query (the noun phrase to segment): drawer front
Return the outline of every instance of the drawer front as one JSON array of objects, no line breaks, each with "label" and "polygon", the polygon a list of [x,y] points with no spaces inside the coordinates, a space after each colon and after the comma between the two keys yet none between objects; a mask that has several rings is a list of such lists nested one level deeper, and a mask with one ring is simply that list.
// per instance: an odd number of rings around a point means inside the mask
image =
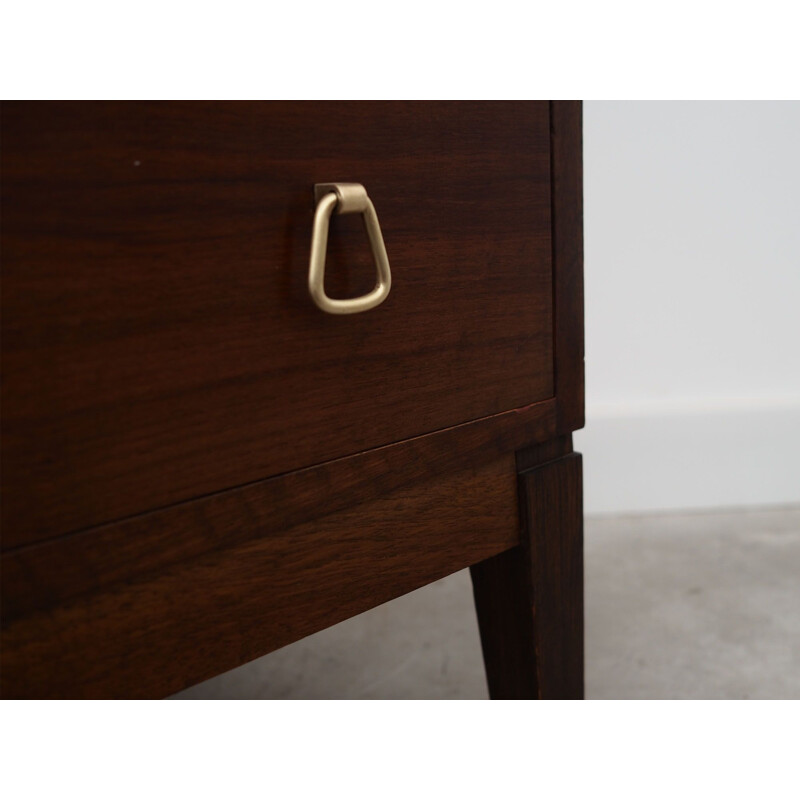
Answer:
[{"label": "drawer front", "polygon": [[[3,112],[3,491],[4,547],[19,545],[157,508],[540,401],[553,395],[549,108],[547,103],[9,103]],[[312,305],[306,285],[315,182],[364,183],[377,210],[392,270],[392,291],[381,307],[353,316],[329,316]],[[328,247],[327,292],[334,297],[357,296],[373,287],[376,268],[358,215],[333,218]]]},{"label": "drawer front", "polygon": [[514,455],[508,453],[475,467],[442,474],[304,524],[283,528],[250,542],[181,561],[168,570],[120,583],[6,624],[2,633],[3,656],[0,689],[3,698],[162,697],[208,678],[519,544]]}]

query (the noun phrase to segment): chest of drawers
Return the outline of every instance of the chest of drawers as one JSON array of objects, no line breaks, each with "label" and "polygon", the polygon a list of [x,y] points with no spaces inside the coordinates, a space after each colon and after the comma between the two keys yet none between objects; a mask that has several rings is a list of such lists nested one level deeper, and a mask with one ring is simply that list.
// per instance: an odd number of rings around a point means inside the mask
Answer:
[{"label": "chest of drawers", "polygon": [[[583,423],[583,371],[580,105],[575,103],[271,103],[8,103],[3,108],[3,536],[2,695],[36,697],[165,696],[466,566],[471,566],[489,685],[495,697],[574,697],[582,694],[582,604],[580,456],[572,453],[570,434]],[[326,314],[309,297],[308,272],[317,183],[362,183],[375,207],[391,270],[391,291],[380,305],[356,314]],[[374,256],[358,215],[333,214],[325,252],[325,294],[337,299],[368,294],[376,282]]]}]

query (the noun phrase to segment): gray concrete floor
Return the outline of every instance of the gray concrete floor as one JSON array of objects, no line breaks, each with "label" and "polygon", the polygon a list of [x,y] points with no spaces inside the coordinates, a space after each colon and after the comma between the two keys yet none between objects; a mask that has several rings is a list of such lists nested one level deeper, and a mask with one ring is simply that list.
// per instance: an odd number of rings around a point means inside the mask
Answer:
[{"label": "gray concrete floor", "polygon": [[[587,518],[585,529],[586,602],[586,688],[589,699],[654,698],[800,698],[800,507],[713,513]],[[487,697],[469,576],[465,570],[174,696],[181,699],[220,698],[379,698],[478,699]]]}]

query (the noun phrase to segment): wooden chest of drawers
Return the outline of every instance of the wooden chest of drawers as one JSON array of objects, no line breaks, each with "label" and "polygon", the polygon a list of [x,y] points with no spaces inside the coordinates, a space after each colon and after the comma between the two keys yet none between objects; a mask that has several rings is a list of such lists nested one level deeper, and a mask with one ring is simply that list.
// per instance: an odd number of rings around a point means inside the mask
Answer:
[{"label": "wooden chest of drawers", "polygon": [[[571,453],[570,433],[583,423],[583,372],[580,105],[575,103],[221,103],[8,103],[3,108],[2,686],[4,696],[156,696],[169,694],[466,566],[471,566],[492,696],[579,696],[582,691],[580,457]],[[363,183],[376,210],[391,267],[392,289],[383,304],[357,315],[328,315],[311,302],[307,283],[315,184],[340,181]],[[375,282],[375,264],[358,215],[334,216],[327,245],[325,290],[333,298],[365,295]]]}]

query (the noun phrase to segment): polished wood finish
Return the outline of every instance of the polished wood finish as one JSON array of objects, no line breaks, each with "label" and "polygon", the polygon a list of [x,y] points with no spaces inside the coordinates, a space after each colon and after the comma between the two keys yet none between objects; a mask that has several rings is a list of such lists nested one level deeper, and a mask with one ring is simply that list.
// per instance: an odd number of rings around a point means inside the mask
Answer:
[{"label": "polished wood finish", "polygon": [[521,545],[470,567],[490,694],[493,699],[582,699],[584,695],[582,489],[580,454],[570,454],[520,473],[519,484],[522,533]]},{"label": "polished wood finish", "polygon": [[[471,565],[488,678],[493,697],[576,697],[582,693],[580,457],[572,454],[571,431],[583,424],[583,309],[580,103],[10,103],[3,106],[2,477],[2,635],[0,689],[4,697],[150,697],[170,694],[464,567]],[[311,185],[321,180],[361,181],[376,205],[393,270],[393,293],[379,309],[351,317],[328,317],[311,304],[305,285],[313,206]],[[331,230],[326,288],[331,297],[355,296],[372,288],[374,269],[360,220],[340,216]]]},{"label": "polished wood finish", "polygon": [[[3,108],[3,470],[3,546],[13,547],[116,520],[553,397],[550,144],[548,103],[256,103],[7,103]],[[373,312],[345,317],[326,316],[311,303],[306,286],[315,181],[356,180],[366,186],[378,212],[394,276],[389,300]],[[372,287],[375,271],[361,221],[340,216],[331,229],[328,292],[335,296],[360,294]]]},{"label": "polished wood finish", "polygon": [[584,303],[583,264],[583,180],[582,157],[582,104],[576,101],[560,101],[551,103],[551,157],[554,293],[555,392],[558,405],[558,432],[565,435],[584,426]]},{"label": "polished wood finish", "polygon": [[129,582],[208,553],[257,539],[280,534],[283,530],[365,502],[376,500],[406,486],[479,465],[534,442],[545,442],[555,434],[555,402],[548,401],[309,468],[71,535],[7,551],[2,559],[2,614],[5,622],[123,581]]},{"label": "polished wood finish", "polygon": [[513,453],[469,469],[448,472],[436,478],[404,488],[381,498],[229,548],[70,602],[7,625],[3,640],[2,692],[4,697],[161,697],[219,673],[511,547],[519,541]]}]

